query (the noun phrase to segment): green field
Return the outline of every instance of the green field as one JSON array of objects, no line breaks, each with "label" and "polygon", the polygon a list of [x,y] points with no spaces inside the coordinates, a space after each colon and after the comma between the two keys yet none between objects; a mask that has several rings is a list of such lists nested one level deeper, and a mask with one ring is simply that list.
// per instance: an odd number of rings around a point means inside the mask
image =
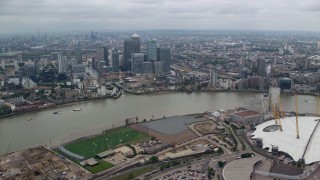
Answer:
[{"label": "green field", "polygon": [[128,144],[146,140],[150,139],[151,137],[144,133],[135,130],[128,127],[122,127],[110,130],[109,130],[102,134],[97,136],[86,139],[78,140],[64,146],[66,149],[72,152],[85,157],[86,159],[94,157],[97,154],[106,150],[115,148],[116,147],[120,144]]},{"label": "green field", "polygon": [[147,167],[145,168],[144,168],[128,173],[112,178],[111,180],[126,180],[133,179],[139,176],[147,173],[153,171],[151,170],[155,170],[151,167]]},{"label": "green field", "polygon": [[[108,162],[101,160],[96,160],[100,163],[96,165],[91,167],[89,166],[84,166],[82,167],[94,174],[110,168],[114,166],[114,165]],[[72,161],[80,166],[81,166],[79,161],[78,160],[73,158],[70,158],[68,159]],[[63,152],[58,149],[53,150],[59,154],[66,155]]]},{"label": "green field", "polygon": [[114,166],[114,165],[105,161],[101,160],[99,160],[99,164],[96,165],[91,167],[89,166],[88,166],[83,167],[89,171],[94,174],[110,168]]}]

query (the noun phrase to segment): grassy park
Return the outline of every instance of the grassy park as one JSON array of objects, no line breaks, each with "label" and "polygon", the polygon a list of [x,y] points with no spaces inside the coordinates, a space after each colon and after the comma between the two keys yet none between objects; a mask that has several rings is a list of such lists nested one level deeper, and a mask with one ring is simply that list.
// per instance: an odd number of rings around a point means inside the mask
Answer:
[{"label": "grassy park", "polygon": [[79,139],[79,140],[71,142],[71,143],[64,146],[66,149],[72,152],[85,157],[86,159],[94,157],[97,154],[101,152],[105,151],[109,149],[113,149],[121,144],[128,144],[146,140],[150,139],[151,137],[144,133],[135,130],[128,127],[119,127],[121,128],[117,128],[109,130],[108,130],[101,134],[93,137]]},{"label": "grassy park", "polygon": [[[85,157],[85,159],[93,158],[97,154],[110,149],[113,149],[120,146],[120,145],[131,144],[151,139],[151,137],[144,133],[140,132],[128,127],[120,127],[113,129],[104,131],[103,133],[95,136],[87,137],[82,138],[65,145],[64,146],[66,149],[72,152]],[[97,159],[100,163],[92,167],[88,166],[83,167],[94,174],[100,172],[109,168],[113,167],[114,165],[102,160]],[[73,158],[69,159],[79,164],[79,161]],[[60,150],[57,149],[56,152],[63,154]]]}]

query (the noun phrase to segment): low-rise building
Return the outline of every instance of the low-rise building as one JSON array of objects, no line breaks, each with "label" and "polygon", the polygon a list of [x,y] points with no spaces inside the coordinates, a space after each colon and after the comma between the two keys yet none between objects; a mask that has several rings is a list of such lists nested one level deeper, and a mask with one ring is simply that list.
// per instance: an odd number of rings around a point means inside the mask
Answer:
[{"label": "low-rise building", "polygon": [[263,122],[263,115],[254,111],[249,110],[246,110],[242,111],[238,111],[232,114],[232,116],[231,121],[235,123],[246,124],[259,124]]}]

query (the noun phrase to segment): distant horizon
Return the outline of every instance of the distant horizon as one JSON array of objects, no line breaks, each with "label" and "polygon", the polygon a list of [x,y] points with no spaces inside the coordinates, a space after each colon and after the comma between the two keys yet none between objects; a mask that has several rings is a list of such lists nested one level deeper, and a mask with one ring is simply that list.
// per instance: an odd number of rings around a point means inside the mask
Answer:
[{"label": "distant horizon", "polygon": [[94,0],[90,1],[82,0],[73,1],[55,0],[0,0],[0,34],[32,32],[36,32],[38,28],[44,32],[57,32],[65,31],[110,30],[145,29],[182,29],[237,30],[289,31],[320,32],[320,26],[318,17],[320,16],[320,1],[316,0],[309,0],[305,1],[297,0],[223,0],[165,0],[161,1],[153,0],[124,0],[120,1],[116,0]]},{"label": "distant horizon", "polygon": [[[138,29],[96,29],[70,30],[47,30],[47,31],[39,29],[39,31],[41,35],[48,34],[79,33],[90,33],[91,31],[101,33],[115,33],[119,32],[120,33],[149,32],[164,32],[168,31],[179,32],[198,32],[202,31],[207,32],[226,32],[224,33],[231,32],[249,32],[247,33],[254,32],[259,32],[264,33],[262,32],[281,33],[306,33],[319,34],[320,36],[320,31],[295,30],[287,30],[259,29],[140,29],[136,28]],[[0,33],[0,35],[29,35],[38,34],[38,29],[35,29],[35,31],[26,31],[8,32]]]}]

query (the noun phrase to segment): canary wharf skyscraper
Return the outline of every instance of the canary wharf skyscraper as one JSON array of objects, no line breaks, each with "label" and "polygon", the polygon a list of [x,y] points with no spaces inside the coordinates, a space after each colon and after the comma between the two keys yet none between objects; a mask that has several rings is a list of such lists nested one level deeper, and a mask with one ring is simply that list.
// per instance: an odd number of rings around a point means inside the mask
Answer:
[{"label": "canary wharf skyscraper", "polygon": [[134,46],[134,53],[140,53],[140,36],[136,33],[134,33],[131,38],[133,40]]}]

